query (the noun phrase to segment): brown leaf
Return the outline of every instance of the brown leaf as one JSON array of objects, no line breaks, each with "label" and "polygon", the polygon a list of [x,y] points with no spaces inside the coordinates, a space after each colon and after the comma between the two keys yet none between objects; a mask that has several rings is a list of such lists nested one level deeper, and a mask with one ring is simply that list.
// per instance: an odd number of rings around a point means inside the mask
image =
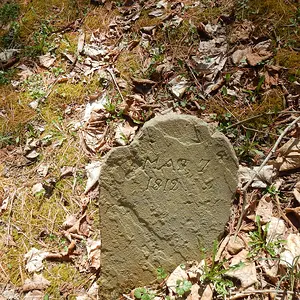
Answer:
[{"label": "brown leaf", "polygon": [[187,297],[186,300],[199,300],[200,298],[199,292],[200,288],[200,286],[196,283],[197,284],[193,284],[191,288],[190,293]]},{"label": "brown leaf", "polygon": [[48,68],[55,62],[56,58],[51,56],[51,54],[49,53],[46,54],[41,56],[39,56],[39,60],[40,64],[41,65],[46,68]]},{"label": "brown leaf", "polygon": [[77,54],[79,54],[83,51],[85,39],[85,33],[82,31],[81,31],[78,38],[77,50]]},{"label": "brown leaf", "polygon": [[23,292],[25,292],[33,290],[43,290],[47,288],[51,283],[46,279],[44,278],[42,274],[38,274],[34,273],[33,275],[33,279],[26,279],[24,284],[22,288],[23,290]]},{"label": "brown leaf", "polygon": [[166,282],[166,286],[167,286],[169,290],[175,293],[176,293],[176,284],[177,280],[187,280],[188,278],[188,276],[185,270],[180,266],[178,266],[171,274],[168,278]]},{"label": "brown leaf", "polygon": [[121,123],[117,126],[115,134],[115,138],[117,143],[124,146],[130,143],[133,139],[135,135],[135,133],[138,128],[138,126],[132,126],[127,122],[123,122],[125,123]]},{"label": "brown leaf", "polygon": [[258,53],[251,52],[246,55],[247,62],[252,66],[255,66],[265,60],[266,60],[272,56],[274,54],[271,52],[266,52],[262,54]]},{"label": "brown leaf", "polygon": [[286,171],[298,168],[300,167],[300,139],[298,138],[292,138],[282,146],[278,151],[279,154],[276,160],[276,162],[278,165],[279,171]]},{"label": "brown leaf", "polygon": [[261,217],[260,221],[261,219],[262,224],[264,224],[270,221],[272,217],[273,205],[272,200],[269,194],[265,194],[261,200],[260,200],[256,209],[256,216],[260,216]]},{"label": "brown leaf", "polygon": [[24,296],[23,300],[43,300],[44,298],[44,293],[38,290],[34,290],[29,292]]},{"label": "brown leaf", "polygon": [[151,90],[153,86],[157,84],[157,82],[147,79],[132,78],[132,81],[134,85],[134,91],[142,94],[146,94]]},{"label": "brown leaf", "polygon": [[[213,296],[213,289],[211,284],[207,285],[201,297],[201,300],[211,300]],[[195,299],[197,299],[196,297]]]},{"label": "brown leaf", "polygon": [[101,246],[101,241],[99,240],[94,240],[88,239],[86,243],[88,258],[91,268],[97,270],[100,268],[100,264]]},{"label": "brown leaf", "polygon": [[241,282],[241,287],[246,288],[256,283],[257,282],[256,271],[255,263],[253,262],[248,262],[247,259],[248,251],[244,250],[240,251],[236,256],[234,256],[231,262],[231,265],[235,265],[241,263],[239,262],[243,262],[245,264],[243,266],[237,269],[227,271],[225,274],[230,277],[237,279]]},{"label": "brown leaf", "polygon": [[294,195],[299,204],[300,204],[300,182],[299,180],[296,184],[294,189],[293,192]]}]

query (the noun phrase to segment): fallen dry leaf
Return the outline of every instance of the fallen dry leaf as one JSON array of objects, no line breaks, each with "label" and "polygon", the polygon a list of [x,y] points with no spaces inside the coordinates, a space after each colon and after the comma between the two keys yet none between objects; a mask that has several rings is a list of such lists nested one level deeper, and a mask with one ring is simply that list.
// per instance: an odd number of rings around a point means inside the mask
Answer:
[{"label": "fallen dry leaf", "polygon": [[20,50],[18,49],[8,49],[2,52],[0,52],[0,62],[3,63],[7,62],[10,59],[16,54],[20,52]]},{"label": "fallen dry leaf", "polygon": [[[273,165],[267,165],[269,166],[264,166],[259,173],[255,176],[251,186],[257,188],[265,188],[273,182],[277,175],[276,170]],[[243,166],[239,166],[238,174],[239,186],[240,187],[251,179],[257,171],[258,171],[259,167],[255,167],[252,169],[248,167]]]},{"label": "fallen dry leaf", "polygon": [[170,90],[176,97],[181,98],[189,86],[188,82],[186,78],[180,75],[178,76],[177,76],[170,81],[169,82],[169,88]]},{"label": "fallen dry leaf", "polygon": [[92,162],[85,167],[87,174],[88,179],[84,193],[85,194],[87,194],[98,182],[100,177],[101,169],[101,162],[99,161],[95,161],[97,162]]},{"label": "fallen dry leaf", "polygon": [[294,189],[293,192],[294,195],[299,204],[300,204],[300,182],[299,180],[296,184]]},{"label": "fallen dry leaf", "polygon": [[239,41],[245,41],[249,39],[252,32],[253,32],[254,28],[254,26],[252,22],[248,20],[244,20],[241,22],[239,22],[234,25],[230,34],[230,42],[231,44],[235,43]]},{"label": "fallen dry leaf", "polygon": [[51,56],[51,53],[49,52],[44,55],[38,57],[39,59],[40,65],[41,65],[46,68],[50,68],[48,67],[52,66],[56,59],[55,57]]},{"label": "fallen dry leaf", "polygon": [[44,193],[45,191],[45,190],[42,183],[38,183],[34,185],[33,185],[31,190],[33,195],[39,194],[40,193]]},{"label": "fallen dry leaf", "polygon": [[296,265],[294,264],[300,265],[300,259],[296,259],[300,257],[300,235],[299,233],[297,234],[289,234],[286,240],[284,247],[285,250],[280,254],[280,265],[286,267],[286,266],[291,267]]},{"label": "fallen dry leaf", "polygon": [[277,259],[264,258],[259,261],[260,266],[262,266],[264,271],[273,284],[276,284],[278,280],[277,276],[279,267],[279,260]]},{"label": "fallen dry leaf", "polygon": [[3,212],[7,210],[8,205],[10,198],[10,196],[9,195],[4,198],[4,195],[0,195],[0,214],[1,216]]},{"label": "fallen dry leaf", "polygon": [[261,198],[263,199],[259,200],[258,206],[257,206],[255,215],[258,216],[260,216],[260,220],[262,224],[264,224],[270,221],[272,217],[273,208],[273,204],[270,194],[266,194]]},{"label": "fallen dry leaf", "polygon": [[89,264],[90,262],[90,267],[95,270],[99,270],[100,266],[101,245],[101,241],[99,240],[94,240],[88,239],[86,243],[88,258]]},{"label": "fallen dry leaf", "polygon": [[235,236],[231,236],[228,243],[227,248],[227,250],[231,255],[235,255],[241,251],[241,250],[245,248],[245,244],[243,240],[239,236],[233,237]]},{"label": "fallen dry leaf", "polygon": [[28,159],[35,159],[41,154],[39,153],[35,150],[30,151],[26,156]]},{"label": "fallen dry leaf", "polygon": [[33,275],[33,279],[25,279],[25,282],[22,288],[23,292],[25,292],[33,290],[43,290],[47,288],[51,283],[51,282],[44,278],[42,274],[38,274],[34,273]]},{"label": "fallen dry leaf", "polygon": [[30,273],[37,272],[41,271],[44,267],[43,265],[43,261],[49,254],[49,252],[42,251],[35,248],[31,248],[30,251],[25,254],[24,257],[26,260],[26,267],[25,265],[26,270]]},{"label": "fallen dry leaf", "polygon": [[[274,217],[271,217],[268,227],[267,235],[266,237],[266,241],[267,243],[282,240],[284,239],[284,236],[286,231],[286,227],[284,222],[282,219]],[[265,226],[263,226],[263,230],[265,230]]]},{"label": "fallen dry leaf", "polygon": [[82,31],[81,30],[78,38],[77,49],[77,55],[81,53],[83,51],[85,39],[85,33]]},{"label": "fallen dry leaf", "polygon": [[286,171],[298,168],[300,167],[300,139],[298,138],[292,138],[282,146],[278,151],[278,156],[276,159],[276,165],[278,165],[279,171]]},{"label": "fallen dry leaf", "polygon": [[199,292],[200,288],[200,286],[196,283],[192,285],[190,292],[186,299],[187,300],[199,300],[200,298]]},{"label": "fallen dry leaf", "polygon": [[117,143],[124,146],[130,143],[133,139],[135,135],[135,133],[138,128],[138,126],[132,126],[127,122],[123,122],[125,123],[121,123],[117,126],[115,134],[115,139]]},{"label": "fallen dry leaf", "polygon": [[[213,299],[213,289],[211,284],[207,285],[201,297],[201,300],[209,300]],[[196,297],[195,299],[197,299]]]},{"label": "fallen dry leaf", "polygon": [[236,65],[246,65],[246,61],[250,66],[255,66],[260,63],[268,59],[274,55],[271,51],[267,51],[270,46],[270,41],[265,41],[260,43],[253,47],[247,47],[243,49],[238,49],[232,54],[231,59],[232,57],[232,62]]},{"label": "fallen dry leaf", "polygon": [[237,279],[241,282],[241,286],[242,288],[246,288],[256,283],[257,281],[255,262],[251,262],[247,261],[247,259],[248,251],[244,250],[240,251],[237,255],[233,257],[231,262],[231,266],[236,265],[243,261],[244,265],[239,268],[234,270],[230,270],[226,272],[226,276]]},{"label": "fallen dry leaf", "polygon": [[75,173],[75,168],[70,166],[63,166],[60,170],[60,178],[63,178],[64,177],[73,175],[74,171]]},{"label": "fallen dry leaf", "polygon": [[48,165],[50,164],[44,163],[43,163],[38,167],[37,172],[41,177],[45,177],[47,174],[50,166]]},{"label": "fallen dry leaf", "polygon": [[70,228],[74,226],[77,220],[76,215],[67,215],[66,220],[62,225],[63,228],[66,229]]},{"label": "fallen dry leaf", "polygon": [[168,287],[169,291],[171,291],[174,293],[176,293],[176,284],[177,280],[187,280],[188,278],[188,276],[185,270],[180,266],[179,266],[171,273],[166,282],[166,286]]},{"label": "fallen dry leaf", "polygon": [[148,79],[132,78],[132,81],[134,85],[134,91],[142,94],[146,94],[151,91],[152,87],[156,85],[158,83],[156,82]]},{"label": "fallen dry leaf", "polygon": [[23,300],[43,300],[44,298],[44,292],[42,292],[38,290],[34,290],[29,292],[24,296]]}]

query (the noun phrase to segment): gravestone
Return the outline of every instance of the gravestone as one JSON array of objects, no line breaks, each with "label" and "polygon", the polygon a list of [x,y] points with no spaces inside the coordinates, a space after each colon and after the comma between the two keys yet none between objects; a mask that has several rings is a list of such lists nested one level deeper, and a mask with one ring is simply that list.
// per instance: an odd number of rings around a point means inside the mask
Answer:
[{"label": "gravestone", "polygon": [[129,288],[147,285],[156,279],[156,270],[160,265],[169,272],[185,261],[199,259],[201,247],[211,248],[212,243],[223,233],[225,225],[229,218],[232,199],[236,189],[238,162],[231,145],[225,136],[196,117],[185,115],[169,114],[156,117],[146,123],[130,145],[116,148],[109,152],[101,168],[100,187],[100,227],[102,243],[101,262],[101,291],[102,299],[116,299],[119,293]]}]

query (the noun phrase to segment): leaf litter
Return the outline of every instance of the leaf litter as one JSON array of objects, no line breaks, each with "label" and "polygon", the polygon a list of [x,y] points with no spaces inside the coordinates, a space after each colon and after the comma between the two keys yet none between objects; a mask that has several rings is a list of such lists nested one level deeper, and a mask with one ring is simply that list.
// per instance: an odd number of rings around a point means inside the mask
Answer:
[{"label": "leaf litter", "polygon": [[[23,287],[26,299],[42,299],[46,293],[36,290],[44,290],[51,284],[52,278],[45,279],[41,273],[49,261],[55,264],[66,262],[75,265],[78,271],[92,274],[91,281],[96,281],[88,288],[78,289],[76,299],[96,299],[98,287],[96,282],[100,267],[101,242],[99,233],[93,226],[94,211],[90,209],[98,195],[97,183],[100,176],[100,164],[97,158],[114,147],[126,145],[131,142],[141,125],[155,115],[171,110],[181,113],[195,114],[211,122],[215,121],[211,112],[202,112],[216,100],[219,108],[231,102],[234,112],[228,112],[237,123],[226,124],[232,128],[245,128],[246,123],[240,122],[247,107],[254,112],[254,116],[259,114],[260,93],[267,96],[269,91],[279,87],[288,103],[294,103],[300,97],[294,84],[289,84],[283,74],[286,70],[274,60],[275,51],[274,44],[264,36],[252,38],[257,26],[253,21],[232,19],[229,5],[229,11],[210,20],[193,20],[188,10],[196,8],[206,9],[217,8],[221,2],[208,4],[197,1],[190,2],[149,1],[145,3],[129,1],[119,7],[113,1],[93,1],[116,14],[111,18],[107,28],[92,30],[74,27],[71,31],[77,36],[75,51],[63,50],[60,55],[50,51],[38,57],[39,68],[29,61],[21,61],[17,66],[19,79],[12,85],[21,91],[23,89],[21,80],[30,80],[34,74],[41,74],[49,89],[46,97],[38,95],[29,105],[35,110],[39,110],[58,86],[67,82],[73,84],[83,81],[86,85],[94,75],[99,79],[99,85],[94,94],[89,93],[85,106],[74,102],[65,108],[65,128],[43,135],[32,132],[25,145],[20,144],[22,154],[14,157],[26,156],[31,162],[22,165],[20,186],[26,186],[27,177],[35,174],[40,178],[29,184],[29,193],[42,196],[46,183],[40,179],[55,176],[53,193],[61,192],[61,202],[55,204],[63,207],[64,217],[60,224],[59,234],[50,228],[51,220],[47,219],[52,239],[54,231],[66,243],[64,247],[54,249],[43,239],[36,237],[37,245],[24,253],[25,262],[21,267],[34,275],[25,279]],[[253,157],[254,167],[243,164],[240,169],[238,186],[241,190],[249,183],[251,191],[246,190],[249,202],[233,206],[232,218],[228,225],[228,235],[220,246],[216,261],[208,257],[199,263],[195,262],[177,268],[160,284],[151,288],[157,292],[156,299],[178,299],[183,292],[187,299],[215,299],[217,293],[223,292],[230,299],[253,297],[261,292],[272,297],[276,294],[281,295],[284,288],[291,292],[299,292],[299,282],[291,286],[287,277],[297,274],[299,266],[299,234],[291,224],[299,224],[299,195],[297,171],[299,167],[297,127],[292,134],[291,127],[284,137],[290,139],[272,154],[272,163],[261,167],[261,157]],[[65,167],[68,163],[60,163],[58,175],[54,172],[52,164],[47,161],[55,151],[68,153],[66,139],[73,139],[72,135],[67,135],[67,125],[82,138],[76,145],[84,151],[85,164],[75,160],[74,165]],[[13,213],[13,199],[6,193],[0,193],[1,214]],[[42,69],[51,70],[61,59],[69,70],[62,76],[46,75]],[[180,44],[171,42],[172,33],[188,24],[188,33],[181,36]],[[53,139],[58,134],[66,134],[67,138],[61,137],[52,144],[64,148],[56,150],[43,141]],[[283,115],[278,115],[270,126],[288,124],[289,120]],[[60,189],[60,181],[69,184],[72,195],[65,196]],[[18,230],[18,221],[9,217],[8,229]],[[223,266],[213,278],[207,266],[212,268],[219,263]],[[121,63],[123,53],[128,49],[134,59]],[[276,176],[286,178],[280,188],[273,188]],[[15,54],[13,48],[9,53],[1,52],[6,61]],[[290,183],[283,172],[295,172]],[[240,283],[233,287],[227,277],[236,279]],[[8,170],[13,168],[9,161],[9,154],[4,165]],[[285,193],[287,202],[281,202],[280,193]],[[243,216],[240,229],[238,223],[238,215]],[[287,111],[298,110],[294,104]],[[266,274],[258,274],[257,269],[262,269]],[[10,293],[8,288],[3,291],[3,295]],[[263,150],[266,157],[268,150],[266,146]],[[78,187],[83,177],[85,183]],[[135,297],[133,293],[123,298]],[[19,191],[16,199],[22,199]],[[41,86],[42,92],[45,93],[45,86]],[[145,23],[145,15],[150,18]],[[70,210],[69,205],[77,207]],[[30,164],[36,165],[31,170]],[[239,268],[232,267],[240,264]],[[234,114],[239,111],[238,117]]]}]

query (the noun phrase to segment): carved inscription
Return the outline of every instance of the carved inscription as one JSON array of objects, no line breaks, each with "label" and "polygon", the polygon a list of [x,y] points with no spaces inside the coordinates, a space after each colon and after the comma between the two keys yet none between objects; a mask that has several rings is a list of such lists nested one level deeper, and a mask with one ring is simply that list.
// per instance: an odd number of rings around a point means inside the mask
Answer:
[{"label": "carved inscription", "polygon": [[177,191],[181,183],[179,180],[179,178],[173,179],[163,179],[151,177],[149,177],[148,184],[146,190],[152,189],[153,190],[158,191],[156,190],[169,191]]},{"label": "carved inscription", "polygon": [[148,180],[147,185],[145,191],[159,191],[168,192],[175,191],[181,188],[187,192],[187,188],[183,182],[182,177],[191,179],[195,179],[201,180],[203,190],[211,189],[212,187],[213,178],[202,178],[207,170],[210,163],[210,159],[200,159],[197,165],[197,171],[200,178],[197,176],[196,178],[192,172],[191,167],[193,167],[191,161],[185,158],[174,159],[170,159],[163,163],[158,163],[158,158],[154,159],[155,160],[146,159],[145,163],[143,168],[148,176]]}]

